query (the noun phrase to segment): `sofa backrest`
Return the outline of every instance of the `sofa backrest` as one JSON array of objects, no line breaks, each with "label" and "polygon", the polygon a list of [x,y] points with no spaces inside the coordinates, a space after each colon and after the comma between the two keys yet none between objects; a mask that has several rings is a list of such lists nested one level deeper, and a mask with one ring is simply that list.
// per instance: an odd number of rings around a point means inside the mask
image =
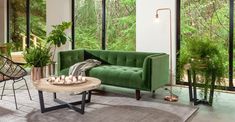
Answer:
[{"label": "sofa backrest", "polygon": [[74,64],[79,62],[84,61],[84,50],[82,49],[80,50],[74,50],[64,51],[60,51],[58,54],[58,63],[57,70],[59,71],[63,69],[68,68]]},{"label": "sofa backrest", "polygon": [[154,53],[140,52],[136,52],[120,51],[116,51],[98,50],[85,50],[84,53],[84,59],[96,59],[102,62],[102,64],[115,65],[123,66],[138,67],[143,67],[143,64],[144,60],[147,56],[151,55],[160,54],[158,53]]}]

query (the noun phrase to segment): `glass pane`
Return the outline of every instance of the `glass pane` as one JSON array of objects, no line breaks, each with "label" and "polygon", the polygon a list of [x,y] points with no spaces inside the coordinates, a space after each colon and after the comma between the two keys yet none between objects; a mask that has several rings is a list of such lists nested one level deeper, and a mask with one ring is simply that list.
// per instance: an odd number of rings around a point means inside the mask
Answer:
[{"label": "glass pane", "polygon": [[[186,63],[189,59],[187,59],[188,55],[192,57],[203,57],[203,54],[212,54],[216,52],[210,49],[214,47],[206,48],[209,46],[213,46],[220,50],[218,51],[221,53],[222,57],[218,59],[213,59],[213,61],[221,61],[224,67],[224,71],[223,69],[218,69],[217,71],[223,70],[226,77],[228,77],[228,50],[229,42],[228,44],[229,30],[229,0],[212,0],[214,1],[206,0],[194,0],[190,1],[186,0],[182,0],[181,5],[181,48],[179,65],[180,69],[181,79],[182,80],[187,82],[188,81],[185,69]],[[201,52],[197,52],[198,49],[195,49],[199,41],[208,42],[210,43],[203,49],[200,49]],[[228,78],[225,78],[224,86],[229,86]],[[192,53],[187,52],[191,48],[196,51]],[[198,55],[195,53],[200,53]],[[188,46],[191,44],[191,47]]]},{"label": "glass pane", "polygon": [[22,51],[25,46],[26,34],[26,14],[25,10],[26,8],[26,0],[10,0],[10,33],[10,41],[12,45],[12,51]]},{"label": "glass pane", "polygon": [[[235,86],[235,41],[234,40],[235,40],[235,29],[234,29],[234,39],[233,39],[233,85]],[[234,21],[235,21],[235,18],[234,18]],[[235,13],[235,10],[234,13]],[[234,27],[235,28],[235,26]],[[235,2],[234,2],[235,3]],[[235,23],[235,22],[234,23]],[[235,25],[235,24],[234,24]]]},{"label": "glass pane", "polygon": [[135,51],[136,43],[136,0],[106,0],[106,40],[107,40],[106,44],[106,48],[109,50],[118,50],[131,51]]},{"label": "glass pane", "polygon": [[101,43],[102,25],[102,0],[76,0],[75,9],[76,14],[75,17],[75,48],[98,49],[101,49]]},{"label": "glass pane", "polygon": [[30,3],[30,21],[31,37],[31,43],[29,44],[38,44],[36,43],[41,42],[45,40],[46,36],[46,0],[31,0]]}]

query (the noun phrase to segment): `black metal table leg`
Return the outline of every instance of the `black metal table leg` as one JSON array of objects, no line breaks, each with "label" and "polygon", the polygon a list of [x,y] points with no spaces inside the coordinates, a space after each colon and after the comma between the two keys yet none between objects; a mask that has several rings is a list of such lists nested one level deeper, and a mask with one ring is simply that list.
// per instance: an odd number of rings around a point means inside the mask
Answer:
[{"label": "black metal table leg", "polygon": [[[82,94],[82,99],[83,100],[69,103],[63,101],[59,99],[57,99],[56,93],[53,93],[54,99],[54,101],[60,104],[60,105],[49,107],[45,108],[44,100],[43,96],[43,92],[42,91],[38,91],[39,95],[40,104],[41,110],[42,113],[54,110],[65,108],[69,108],[78,112],[82,114],[84,114],[85,107],[85,103],[91,102],[90,101],[89,95],[87,101],[86,99],[86,94],[87,94],[85,90]],[[75,105],[78,105],[81,104],[81,108],[76,107]]]},{"label": "black metal table leg", "polygon": [[44,111],[45,109],[44,103],[43,92],[42,91],[38,91],[40,104],[41,112],[42,113],[46,112]]},{"label": "black metal table leg", "polygon": [[[210,96],[209,101],[207,101],[207,97],[205,96],[204,95],[204,99],[198,99],[197,96],[197,88],[196,84],[197,86],[196,79],[196,72],[197,71],[193,70],[192,69],[193,81],[194,82],[190,83],[192,81],[190,80],[189,79],[189,84],[190,84],[189,87],[189,92],[190,90],[190,89],[192,89],[191,92],[192,90],[192,95],[189,97],[192,97],[192,101],[194,102],[194,105],[202,104],[209,105],[211,106],[212,104],[214,89],[215,81],[215,77],[212,76],[212,83],[210,85],[211,85],[210,92]],[[205,85],[209,85],[208,84],[209,83],[205,84]],[[190,88],[191,85],[192,86],[192,88]],[[187,73],[190,75],[192,74]],[[208,89],[203,89],[206,90]],[[205,95],[205,92],[204,93]],[[206,93],[207,95],[207,92]]]},{"label": "black metal table leg", "polygon": [[53,98],[56,99],[57,99],[56,93],[53,93]]},{"label": "black metal table leg", "polygon": [[[81,110],[82,112],[80,113],[84,114],[85,104],[86,100],[85,102],[86,98],[86,90],[84,93],[83,91],[82,98]],[[89,99],[88,97],[88,101],[90,102]],[[89,94],[89,93],[88,92],[88,94]]]},{"label": "black metal table leg", "polygon": [[91,92],[93,91],[88,91],[88,100],[90,103],[91,99]]}]

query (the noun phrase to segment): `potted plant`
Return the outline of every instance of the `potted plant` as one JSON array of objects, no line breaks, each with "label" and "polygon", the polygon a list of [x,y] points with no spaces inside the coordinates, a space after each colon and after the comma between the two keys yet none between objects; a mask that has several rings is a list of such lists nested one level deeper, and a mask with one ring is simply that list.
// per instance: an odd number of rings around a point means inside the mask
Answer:
[{"label": "potted plant", "polygon": [[[209,90],[213,89],[210,87],[213,81],[212,76],[213,74],[214,80],[216,85],[220,86],[224,83],[224,79],[226,74],[226,58],[223,57],[226,55],[226,51],[223,46],[219,43],[204,36],[205,37],[191,37],[190,39],[183,41],[179,63],[181,78],[185,74],[184,70],[185,66],[189,66],[192,70],[197,72],[200,76],[196,77],[198,79],[195,79],[201,83],[199,84],[203,84],[203,90],[202,94],[204,95],[204,99],[207,99],[208,90]],[[209,99],[214,97],[212,93],[212,97],[210,93]],[[209,100],[209,105],[211,104],[212,106],[212,101]]]},{"label": "potted plant", "polygon": [[13,46],[12,43],[6,43],[4,44],[0,44],[0,54],[6,56],[7,57],[11,57],[11,54]]},{"label": "potted plant", "polygon": [[24,57],[26,61],[29,66],[32,66],[31,75],[33,81],[36,80],[40,79],[44,77],[45,77],[45,66],[47,66],[50,61],[51,53],[50,54],[50,49],[45,46],[41,45],[38,45],[38,46],[27,48],[29,49],[25,49],[27,50],[23,52]]},{"label": "potted plant", "polygon": [[53,28],[53,29],[49,34],[47,38],[47,42],[49,43],[49,47],[54,46],[54,48],[52,56],[50,62],[49,66],[48,64],[49,70],[49,74],[54,74],[55,70],[55,64],[54,60],[55,52],[57,47],[61,47],[60,46],[65,44],[67,40],[70,40],[70,37],[66,35],[65,31],[69,28],[70,28],[71,24],[71,22],[62,22],[61,24],[52,26]]}]

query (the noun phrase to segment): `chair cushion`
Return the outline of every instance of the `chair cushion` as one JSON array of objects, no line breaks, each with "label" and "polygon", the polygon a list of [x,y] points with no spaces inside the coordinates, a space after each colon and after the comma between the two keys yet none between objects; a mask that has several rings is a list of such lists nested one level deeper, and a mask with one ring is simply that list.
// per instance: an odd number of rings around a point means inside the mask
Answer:
[{"label": "chair cushion", "polygon": [[130,67],[125,66],[107,65],[100,65],[102,66],[98,66],[91,69],[87,72],[88,76],[99,78],[102,82],[102,84],[113,85],[126,87],[133,88],[140,88],[142,83],[143,83],[142,76],[143,70],[142,68]]}]

